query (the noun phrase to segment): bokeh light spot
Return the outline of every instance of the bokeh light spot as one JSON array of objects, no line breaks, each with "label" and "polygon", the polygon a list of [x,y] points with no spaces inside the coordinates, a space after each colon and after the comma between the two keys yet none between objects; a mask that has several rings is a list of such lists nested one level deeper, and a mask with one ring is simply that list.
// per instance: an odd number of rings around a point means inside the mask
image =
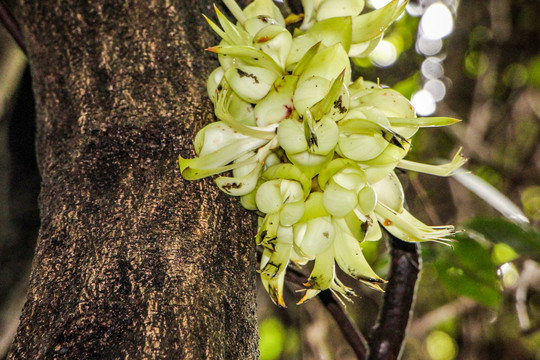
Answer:
[{"label": "bokeh light spot", "polygon": [[444,69],[439,59],[434,57],[430,57],[423,61],[421,67],[422,75],[428,79],[437,79],[442,77],[444,73]]},{"label": "bokeh light spot", "polygon": [[451,360],[455,358],[457,351],[457,347],[452,337],[445,332],[439,330],[435,330],[429,334],[426,340],[426,345],[427,351],[432,360]]},{"label": "bokeh light spot", "polygon": [[420,27],[425,37],[429,39],[440,39],[446,37],[453,31],[454,21],[452,14],[446,5],[440,2],[436,2],[429,6],[422,17],[420,23]]},{"label": "bokeh light spot", "polygon": [[440,80],[436,79],[432,79],[427,81],[424,85],[424,89],[430,93],[433,97],[433,99],[437,102],[443,100],[446,94],[446,87],[444,83]]},{"label": "bokeh light spot", "polygon": [[434,113],[436,109],[436,104],[435,100],[432,95],[429,91],[423,89],[413,94],[411,98],[411,102],[415,108],[418,115],[422,116],[426,116],[430,115]]},{"label": "bokeh light spot", "polygon": [[390,42],[386,40],[382,40],[375,49],[370,55],[370,59],[374,65],[381,67],[386,67],[392,65],[396,61],[397,57],[397,51],[395,46]]},{"label": "bokeh light spot", "polygon": [[425,55],[430,56],[438,54],[441,50],[443,45],[441,39],[430,39],[424,36],[420,36],[417,40],[416,47],[417,52]]}]

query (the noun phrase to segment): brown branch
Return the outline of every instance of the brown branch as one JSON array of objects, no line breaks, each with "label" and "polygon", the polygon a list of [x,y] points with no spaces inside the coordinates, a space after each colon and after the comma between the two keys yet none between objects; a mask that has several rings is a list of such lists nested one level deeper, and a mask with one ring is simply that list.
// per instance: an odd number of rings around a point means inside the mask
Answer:
[{"label": "brown branch", "polygon": [[[333,317],[341,331],[345,339],[349,344],[356,355],[358,360],[362,360],[366,359],[367,349],[366,341],[363,335],[356,325],[351,319],[343,308],[334,294],[328,290],[326,290],[319,293],[318,298],[329,313]],[[298,269],[293,267],[288,267],[286,275],[287,280],[295,284],[302,285],[307,281],[308,276]]]},{"label": "brown branch", "polygon": [[25,55],[27,54],[26,47],[25,47],[21,30],[13,15],[10,11],[1,0],[0,3],[0,21],[8,32],[9,33]]},{"label": "brown branch", "polygon": [[421,260],[418,245],[414,243],[406,243],[389,234],[391,249],[391,265],[389,277],[389,281],[387,285],[382,308],[377,323],[373,328],[368,340],[370,351],[368,360],[390,360],[399,359],[403,346],[407,326],[413,306],[416,284],[421,265]]}]

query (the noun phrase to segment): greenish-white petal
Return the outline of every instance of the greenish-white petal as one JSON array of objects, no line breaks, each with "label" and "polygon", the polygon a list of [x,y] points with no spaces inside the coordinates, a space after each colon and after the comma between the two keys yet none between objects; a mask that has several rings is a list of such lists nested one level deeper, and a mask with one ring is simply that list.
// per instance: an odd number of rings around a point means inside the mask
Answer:
[{"label": "greenish-white petal", "polygon": [[[395,172],[390,172],[387,176],[372,185],[377,195],[376,200],[382,203],[391,209],[399,213],[403,207],[404,199],[404,193],[403,188]],[[369,213],[374,210],[372,210],[367,213]]]},{"label": "greenish-white petal", "polygon": [[347,16],[339,17],[328,18],[322,21],[316,23],[308,30],[307,34],[317,42],[321,42],[328,47],[340,43],[346,52],[350,50],[352,31],[352,22],[351,17]]},{"label": "greenish-white petal", "polygon": [[461,153],[461,147],[456,153],[451,161],[445,164],[439,165],[432,165],[419,163],[406,160],[401,160],[397,165],[399,168],[412,171],[420,172],[433,175],[440,176],[451,176],[455,174],[455,171],[465,164],[467,160]]},{"label": "greenish-white petal", "polygon": [[283,272],[284,272],[289,261],[290,254],[292,249],[292,243],[284,243],[280,242],[278,236],[278,241],[276,244],[275,249],[271,254],[268,261],[265,266],[261,268],[260,273],[262,278],[266,280],[271,280],[275,279]]},{"label": "greenish-white petal", "polygon": [[461,121],[461,120],[453,118],[445,117],[429,117],[409,118],[389,117],[388,119],[392,127],[413,127],[417,126],[422,127],[436,127],[452,125]]},{"label": "greenish-white petal", "polygon": [[347,114],[349,107],[349,94],[347,88],[343,82],[343,78],[345,74],[344,70],[337,79],[333,81],[328,92],[324,97],[324,98],[312,106],[309,110],[315,120],[318,120],[325,116],[332,118],[335,121],[342,119]]},{"label": "greenish-white petal", "polygon": [[309,195],[311,188],[311,179],[306,176],[299,168],[292,164],[288,163],[280,163],[272,166],[265,170],[262,176],[265,179],[271,180],[274,179],[283,179],[292,180],[301,184],[304,192],[303,197],[304,199]]},{"label": "greenish-white petal", "polygon": [[304,192],[301,184],[297,181],[285,179],[281,179],[280,188],[282,198],[284,203],[290,202],[303,201],[304,199]]},{"label": "greenish-white petal", "polygon": [[271,56],[274,61],[283,69],[285,69],[287,59],[292,43],[292,35],[288,30],[280,25],[270,25],[261,29],[253,38],[253,46],[258,49]]},{"label": "greenish-white petal", "polygon": [[317,10],[317,16],[316,18],[318,22],[329,18],[342,17],[353,17],[358,15],[363,10],[364,6],[364,0],[326,0],[322,2]]},{"label": "greenish-white petal", "polygon": [[304,223],[312,219],[320,217],[330,216],[330,215],[324,206],[323,199],[323,192],[311,192],[306,200],[305,205],[305,211],[303,217],[299,221],[300,223]]},{"label": "greenish-white petal", "polygon": [[[351,160],[342,158],[336,158],[331,161],[318,175],[318,183],[320,188],[324,190],[326,185],[327,181],[337,173],[341,171],[345,168],[350,168],[360,170],[358,171],[361,175],[362,171],[357,163]],[[349,185],[338,182],[340,185],[350,189]],[[365,176],[364,181],[365,183]]]},{"label": "greenish-white petal", "polygon": [[294,106],[293,101],[293,97],[296,86],[297,78],[296,76],[287,75],[277,80],[274,84],[267,96],[257,103],[254,109],[254,115],[258,126],[266,126],[271,124],[278,123],[285,119],[293,117]]},{"label": "greenish-white petal", "polygon": [[399,0],[391,0],[386,6],[371,12],[359,16],[353,17],[352,28],[352,43],[361,43],[375,38],[381,35],[386,29],[397,17],[395,14],[398,7]]},{"label": "greenish-white petal", "polygon": [[291,202],[284,204],[280,212],[280,224],[283,226],[291,226],[297,223],[301,219],[304,214],[305,210],[305,205],[304,200],[300,201]]},{"label": "greenish-white petal", "polygon": [[[388,117],[411,118],[415,118],[415,110],[407,99],[397,91],[390,89],[373,89],[363,96],[357,99],[359,106],[372,106],[381,111]],[[407,126],[400,126],[392,127],[392,129],[403,137],[408,139],[414,135],[420,126],[412,124]]]},{"label": "greenish-white petal", "polygon": [[317,40],[308,34],[302,34],[304,35],[293,36],[293,40],[291,46],[288,56],[286,60],[286,71],[292,71],[292,75],[299,75],[310,61],[305,61],[303,66],[300,68],[297,67],[298,64],[302,63],[302,59],[311,60],[316,52],[310,54],[310,51],[316,46],[322,45],[322,43],[318,44]]},{"label": "greenish-white petal", "polygon": [[309,65],[320,48],[323,42],[317,42],[314,38],[307,34],[302,35],[293,37],[293,41],[286,64],[287,66],[287,70],[292,70],[292,75],[298,76],[302,74]]},{"label": "greenish-white petal", "polygon": [[253,0],[243,11],[244,15],[248,18],[257,17],[261,16],[268,17],[275,20],[275,21],[285,27],[285,21],[279,9],[272,0]]},{"label": "greenish-white petal", "polygon": [[256,243],[262,246],[266,249],[273,251],[275,249],[275,245],[277,241],[277,236],[279,225],[279,213],[275,213],[271,214],[267,214],[260,225],[256,237]]},{"label": "greenish-white petal", "polygon": [[286,272],[284,270],[276,279],[268,280],[261,278],[262,283],[265,289],[268,293],[275,305],[285,308],[286,307],[285,303],[283,299],[283,290],[284,280]]},{"label": "greenish-white petal", "polygon": [[261,147],[265,141],[260,139],[249,139],[239,140],[233,144],[230,144],[206,155],[191,159],[185,159],[179,156],[179,164],[182,175],[185,179],[194,180],[234,169],[243,166],[247,165],[256,161],[255,157],[240,162],[225,166],[226,165],[247,153]]},{"label": "greenish-white petal", "polygon": [[397,162],[395,163],[391,163],[384,165],[364,165],[360,164],[361,168],[363,169],[365,174],[366,174],[367,182],[371,184],[379,181],[382,179],[395,169]]},{"label": "greenish-white petal", "polygon": [[264,162],[264,156],[261,154],[257,159],[254,165],[245,166],[244,168],[252,168],[250,172],[246,174],[239,176],[237,175],[233,177],[218,177],[215,181],[218,187],[223,191],[228,194],[232,196],[243,196],[248,194],[252,192],[256,188],[258,181]]},{"label": "greenish-white petal", "polygon": [[312,154],[325,155],[333,151],[338,142],[339,132],[338,127],[336,123],[331,117],[325,116],[315,125],[314,130],[315,137],[316,141],[310,145],[309,150]]},{"label": "greenish-white petal", "polygon": [[303,78],[302,82],[299,82],[295,90],[293,100],[295,109],[297,110],[299,114],[305,114],[306,110],[321,101],[328,93],[331,85],[331,81],[322,77],[313,75],[314,76]]},{"label": "greenish-white petal", "polygon": [[346,189],[351,190],[356,194],[366,185],[366,176],[363,170],[356,166],[347,166],[337,173],[333,175],[332,179],[339,185]]},{"label": "greenish-white petal", "polygon": [[340,268],[347,274],[355,279],[371,283],[382,283],[385,281],[376,274],[368,263],[363,254],[360,246],[358,240],[353,237],[347,230],[343,220],[335,219],[336,225],[336,233],[333,246],[334,248],[335,259]]},{"label": "greenish-white petal", "polygon": [[266,182],[259,186],[257,190],[256,196],[256,200],[257,208],[262,212],[268,214],[273,214],[278,212],[281,208],[283,204],[283,200],[280,188],[281,180],[271,180]]},{"label": "greenish-white petal", "polygon": [[221,67],[217,67],[219,68],[214,69],[210,75],[209,76],[207,82],[207,91],[208,95],[213,103],[215,103],[218,95],[218,88],[223,78],[224,74],[224,69]]},{"label": "greenish-white petal", "polygon": [[319,254],[325,251],[333,243],[335,233],[333,224],[330,216],[325,216],[312,219],[303,224],[298,224],[294,226],[294,240],[295,244],[303,254],[310,258],[314,258]]},{"label": "greenish-white petal", "polygon": [[388,143],[384,138],[381,133],[360,134],[340,132],[338,143],[339,148],[338,149],[339,153],[344,157],[357,161],[364,161],[376,158],[377,156],[381,154],[388,145]]},{"label": "greenish-white petal", "polygon": [[341,73],[345,70],[343,81],[344,84],[350,84],[351,70],[350,61],[347,54],[342,45],[339,43],[329,47],[325,47],[322,45],[314,56],[312,60],[301,75],[300,74],[299,84],[313,76],[322,77],[330,81],[332,81],[340,76]]},{"label": "greenish-white petal", "polygon": [[377,241],[381,239],[382,235],[381,227],[380,226],[376,216],[374,212],[372,212],[372,213],[366,216],[366,218],[365,227],[366,227],[364,240],[367,241]]},{"label": "greenish-white petal", "polygon": [[373,212],[375,208],[377,201],[377,193],[371,185],[367,184],[358,193],[358,205],[359,209],[362,214],[367,215]]},{"label": "greenish-white petal", "polygon": [[252,103],[256,103],[266,96],[279,75],[272,71],[264,68],[251,66],[239,66],[236,68],[230,68],[225,73],[225,78],[237,95],[246,101]]},{"label": "greenish-white petal", "polygon": [[[214,5],[214,8],[221,26],[226,36],[222,38],[231,44],[236,45],[247,45],[251,43],[251,37],[241,26],[237,26],[227,19],[225,15]],[[210,25],[215,30],[214,26]],[[217,33],[221,36],[223,34]]]},{"label": "greenish-white petal", "polygon": [[357,203],[357,197],[356,193],[352,190],[347,189],[337,184],[331,179],[328,183],[325,190],[323,194],[323,202],[326,209],[331,215],[338,217],[343,217],[352,211],[356,207]]},{"label": "greenish-white petal", "polygon": [[256,192],[255,190],[250,193],[246,195],[240,197],[240,200],[241,204],[245,209],[253,211],[257,210],[256,201]]},{"label": "greenish-white petal", "polygon": [[[232,67],[248,66],[259,67],[271,72],[275,73],[276,77],[281,76],[283,71],[279,65],[273,60],[271,56],[258,49],[251,46],[233,46],[225,44],[220,44],[220,46],[216,46],[206,49],[209,51],[214,52],[220,55],[220,64],[223,66],[224,70],[228,70]],[[223,60],[225,56],[227,60]]]},{"label": "greenish-white petal", "polygon": [[304,20],[300,28],[303,30],[306,30],[310,28],[316,21],[316,16],[317,10],[323,0],[301,0],[304,12]]},{"label": "greenish-white petal", "polygon": [[298,121],[294,119],[284,119],[279,125],[277,130],[278,140],[281,147],[289,154],[295,154],[306,151],[308,149],[308,145],[304,133],[303,125]]},{"label": "greenish-white petal", "polygon": [[410,148],[410,144],[405,143],[402,148],[394,146],[387,146],[384,151],[374,158],[369,160],[364,160],[360,162],[360,166],[373,166],[377,167],[382,166],[391,165],[395,167],[399,161],[403,159],[406,155]]},{"label": "greenish-white petal", "polygon": [[413,242],[434,241],[444,243],[448,243],[452,241],[449,237],[454,234],[454,227],[450,225],[434,226],[429,226],[423,223],[410,214],[407,210],[403,209],[399,212],[394,211],[382,203],[378,202],[375,211],[378,220],[390,233],[404,241]]},{"label": "greenish-white petal", "polygon": [[315,257],[314,265],[311,273],[306,285],[308,288],[302,298],[298,303],[299,304],[303,303],[318,294],[319,291],[327,289],[331,287],[334,280],[334,251],[332,246],[329,246],[327,250],[321,253]]},{"label": "greenish-white petal", "polygon": [[272,152],[266,159],[264,164],[264,168],[262,168],[266,171],[269,168],[275,165],[277,165],[281,163],[280,154],[283,151],[279,150],[275,152]]},{"label": "greenish-white petal", "polygon": [[383,36],[380,36],[373,39],[358,43],[351,44],[348,54],[350,58],[364,58],[369,56],[375,49],[381,41]]},{"label": "greenish-white petal", "polygon": [[302,171],[303,171],[308,178],[312,178],[318,174],[321,170],[325,168],[332,159],[334,155],[334,151],[332,151],[326,155],[318,155],[306,151],[296,154],[287,154],[288,159]]},{"label": "greenish-white petal", "polygon": [[263,28],[272,25],[278,25],[278,22],[271,18],[263,15],[264,16],[260,16],[252,17],[246,20],[243,24],[243,25],[246,30],[250,35],[254,36]]}]

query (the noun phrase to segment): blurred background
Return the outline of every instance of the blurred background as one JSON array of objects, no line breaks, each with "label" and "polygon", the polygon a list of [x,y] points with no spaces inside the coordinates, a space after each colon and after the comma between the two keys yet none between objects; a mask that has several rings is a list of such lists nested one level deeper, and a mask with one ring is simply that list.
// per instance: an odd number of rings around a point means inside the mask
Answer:
[{"label": "blurred background", "polygon": [[[369,58],[354,61],[355,75],[395,88],[411,100],[419,116],[446,116],[462,119],[461,123],[442,128],[423,129],[415,136],[409,159],[434,164],[451,157],[460,147],[469,160],[465,168],[471,172],[448,179],[413,173],[403,174],[410,211],[428,224],[455,224],[462,230],[453,249],[439,244],[421,244],[423,266],[403,359],[433,360],[540,359],[540,66],[540,2],[536,0],[435,1],[431,0],[410,0],[404,15],[386,33],[384,39]],[[15,330],[22,305],[39,225],[37,202],[40,181],[35,158],[35,115],[31,81],[25,58],[7,33],[0,26],[0,360],[4,357]],[[317,298],[301,306],[293,305],[301,298],[292,285],[286,292],[287,309],[277,309],[263,290],[258,291],[261,359],[356,359],[331,317]],[[342,273],[340,279],[359,295],[346,306],[347,311],[365,335],[375,323],[383,295],[358,285]],[[385,241],[365,245],[364,253],[381,277],[387,276],[389,261]],[[389,0],[367,0],[367,8],[380,8]],[[299,1],[289,1],[290,8],[297,10]]]}]

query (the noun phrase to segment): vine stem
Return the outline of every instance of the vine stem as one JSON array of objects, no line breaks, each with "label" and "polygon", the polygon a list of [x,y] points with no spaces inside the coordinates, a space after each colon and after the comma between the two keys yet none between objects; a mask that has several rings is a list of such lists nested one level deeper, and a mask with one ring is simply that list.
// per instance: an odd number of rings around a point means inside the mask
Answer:
[{"label": "vine stem", "polygon": [[1,0],[0,3],[0,22],[5,28],[15,41],[18,45],[24,54],[27,55],[26,47],[25,47],[23,38],[21,30],[13,15],[9,9],[5,5]]},{"label": "vine stem", "polygon": [[383,304],[378,319],[369,336],[368,342],[370,350],[368,360],[392,360],[399,359],[403,348],[407,327],[413,308],[417,282],[421,266],[421,260],[418,244],[405,242],[389,234],[389,241],[391,248],[391,264],[388,283],[386,287]]}]

